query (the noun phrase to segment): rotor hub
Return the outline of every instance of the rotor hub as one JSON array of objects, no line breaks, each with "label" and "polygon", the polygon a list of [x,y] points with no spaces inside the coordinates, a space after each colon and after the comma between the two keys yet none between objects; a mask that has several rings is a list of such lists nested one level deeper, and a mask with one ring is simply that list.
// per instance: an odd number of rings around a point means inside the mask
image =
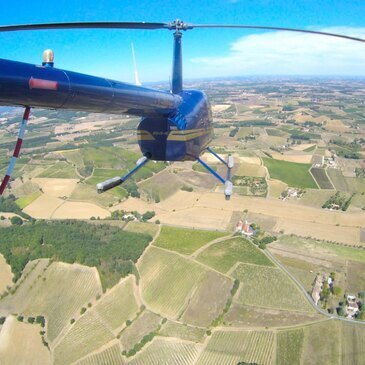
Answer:
[{"label": "rotor hub", "polygon": [[177,31],[175,32],[185,31],[189,29],[192,29],[193,27],[187,23],[179,19],[177,19],[169,23],[168,29],[173,30]]}]

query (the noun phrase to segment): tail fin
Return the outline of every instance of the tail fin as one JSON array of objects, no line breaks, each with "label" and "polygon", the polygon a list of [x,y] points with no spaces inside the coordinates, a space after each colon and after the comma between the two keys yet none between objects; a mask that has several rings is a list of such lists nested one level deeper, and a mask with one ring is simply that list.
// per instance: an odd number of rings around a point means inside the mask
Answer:
[{"label": "tail fin", "polygon": [[134,47],[133,43],[131,43],[132,55],[133,58],[134,70],[135,84],[139,86],[141,86],[142,85],[139,78],[137,66],[136,61]]}]

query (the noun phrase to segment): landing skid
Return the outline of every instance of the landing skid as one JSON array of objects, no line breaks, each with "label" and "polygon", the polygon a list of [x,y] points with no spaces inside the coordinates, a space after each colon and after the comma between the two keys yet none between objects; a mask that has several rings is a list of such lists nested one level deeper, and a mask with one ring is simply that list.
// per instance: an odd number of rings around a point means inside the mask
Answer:
[{"label": "landing skid", "polygon": [[96,185],[97,191],[99,193],[101,193],[120,185],[124,182],[134,174],[142,167],[147,163],[149,159],[147,156],[143,156],[136,162],[136,166],[130,171],[128,173],[121,177],[115,177],[107,180]]},{"label": "landing skid", "polygon": [[227,172],[226,179],[225,179],[219,174],[215,171],[209,165],[199,158],[197,159],[200,164],[204,167],[214,176],[222,183],[226,186],[224,192],[226,200],[230,200],[230,198],[232,194],[233,189],[233,185],[231,181],[231,171],[234,166],[234,160],[232,156],[228,154],[228,158],[227,161],[226,161],[217,154],[212,148],[208,147],[207,146],[207,150],[221,162],[227,167]]}]

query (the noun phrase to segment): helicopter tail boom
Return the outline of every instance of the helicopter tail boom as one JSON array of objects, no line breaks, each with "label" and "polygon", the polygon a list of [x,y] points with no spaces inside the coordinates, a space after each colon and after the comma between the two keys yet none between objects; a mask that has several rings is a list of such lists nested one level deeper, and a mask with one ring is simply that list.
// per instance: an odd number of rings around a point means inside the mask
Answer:
[{"label": "helicopter tail boom", "polygon": [[44,67],[10,60],[0,59],[0,105],[13,106],[27,106],[52,109],[63,109],[101,113],[119,114],[123,113],[145,117],[153,117],[167,115],[175,111],[181,102],[181,97],[170,93],[107,79],[50,67]]}]

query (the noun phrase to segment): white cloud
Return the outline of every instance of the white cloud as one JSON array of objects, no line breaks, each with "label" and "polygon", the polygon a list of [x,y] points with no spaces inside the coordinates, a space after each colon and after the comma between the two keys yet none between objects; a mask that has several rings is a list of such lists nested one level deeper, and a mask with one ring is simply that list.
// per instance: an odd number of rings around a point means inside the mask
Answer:
[{"label": "white cloud", "polygon": [[[231,44],[229,54],[225,56],[205,57],[194,58],[190,61],[195,65],[199,64],[204,70],[204,76],[258,75],[365,75],[365,43],[357,42],[338,38],[300,33],[295,33],[279,31],[243,36]],[[333,27],[319,30],[324,31],[349,35],[365,39],[365,28]]]}]

